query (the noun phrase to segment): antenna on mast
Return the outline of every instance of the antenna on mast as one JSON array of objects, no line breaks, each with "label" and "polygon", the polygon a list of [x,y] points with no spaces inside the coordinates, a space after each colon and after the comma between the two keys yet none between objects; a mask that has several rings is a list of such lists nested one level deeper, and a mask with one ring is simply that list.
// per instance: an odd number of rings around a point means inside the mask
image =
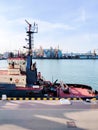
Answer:
[{"label": "antenna on mast", "polygon": [[32,26],[26,19],[25,21],[29,26],[29,32],[31,30],[31,26]]}]

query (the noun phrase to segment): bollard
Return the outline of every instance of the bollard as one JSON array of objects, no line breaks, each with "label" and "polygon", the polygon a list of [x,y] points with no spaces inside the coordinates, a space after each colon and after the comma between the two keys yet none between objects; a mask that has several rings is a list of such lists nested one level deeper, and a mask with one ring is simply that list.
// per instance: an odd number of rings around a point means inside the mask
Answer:
[{"label": "bollard", "polygon": [[7,100],[7,98],[6,94],[3,94],[2,97],[3,102],[5,100]]},{"label": "bollard", "polygon": [[60,98],[60,103],[63,104],[71,105],[72,104],[70,100],[62,98],[61,100]]}]

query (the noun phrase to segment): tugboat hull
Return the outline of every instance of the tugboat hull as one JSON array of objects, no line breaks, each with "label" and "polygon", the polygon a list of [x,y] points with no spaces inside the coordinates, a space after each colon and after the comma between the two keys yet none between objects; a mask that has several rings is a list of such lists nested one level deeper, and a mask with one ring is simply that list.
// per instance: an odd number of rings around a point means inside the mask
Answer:
[{"label": "tugboat hull", "polygon": [[90,86],[78,84],[67,84],[69,89],[66,91],[67,90],[62,90],[61,85],[59,83],[54,85],[54,84],[39,86],[37,85],[30,87],[19,87],[18,85],[18,87],[14,84],[1,83],[0,86],[0,97],[2,97],[2,95],[6,95],[8,97],[23,97],[21,98],[29,97],[33,98],[38,97],[42,98],[45,97],[49,98],[50,97],[65,98],[91,98],[96,96],[97,94],[98,96],[98,92],[95,94]]},{"label": "tugboat hull", "polygon": [[8,97],[43,97],[43,94],[42,91],[43,93],[42,89],[27,88],[21,87],[16,87],[16,85],[14,84],[9,84],[4,83],[0,84],[0,97],[2,97],[2,95],[6,95]]}]

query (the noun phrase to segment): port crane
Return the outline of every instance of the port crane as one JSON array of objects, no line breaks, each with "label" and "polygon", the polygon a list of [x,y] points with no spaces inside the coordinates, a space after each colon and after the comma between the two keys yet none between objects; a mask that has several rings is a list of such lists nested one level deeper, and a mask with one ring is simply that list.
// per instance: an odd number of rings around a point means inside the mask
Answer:
[{"label": "port crane", "polygon": [[98,54],[96,52],[98,49],[94,49],[93,51],[93,55],[96,56]]}]

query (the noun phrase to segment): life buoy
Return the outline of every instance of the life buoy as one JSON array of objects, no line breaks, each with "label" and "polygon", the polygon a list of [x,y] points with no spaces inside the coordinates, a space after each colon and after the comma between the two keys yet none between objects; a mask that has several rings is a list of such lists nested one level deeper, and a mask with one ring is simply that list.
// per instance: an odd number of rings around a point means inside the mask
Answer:
[{"label": "life buoy", "polygon": [[15,83],[19,83],[19,79],[15,79]]}]

